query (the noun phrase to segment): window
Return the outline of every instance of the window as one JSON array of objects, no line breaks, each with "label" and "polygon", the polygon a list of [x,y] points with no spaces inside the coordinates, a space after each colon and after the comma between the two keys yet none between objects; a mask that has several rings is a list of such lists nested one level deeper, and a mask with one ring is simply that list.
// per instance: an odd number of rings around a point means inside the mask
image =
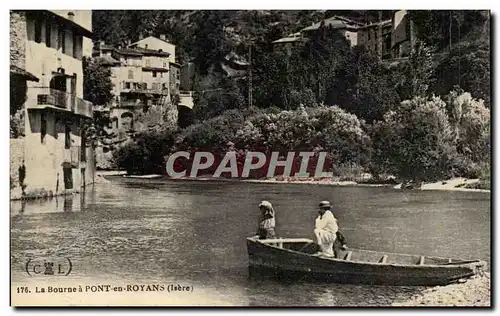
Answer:
[{"label": "window", "polygon": [[160,75],[161,78],[163,78],[163,72],[161,72]]},{"label": "window", "polygon": [[51,24],[47,21],[45,25],[45,31],[46,29],[45,36],[45,42],[47,47],[51,47]]},{"label": "window", "polygon": [[125,82],[125,86],[124,84],[125,88],[126,89],[130,89],[131,85],[130,86],[130,82]]},{"label": "window", "polygon": [[42,39],[41,40],[42,34],[42,20],[41,18],[37,18],[35,21],[35,42],[40,43],[41,43]]},{"label": "window", "polygon": [[69,125],[65,125],[65,149],[70,149],[71,147],[71,129]]},{"label": "window", "polygon": [[59,26],[58,33],[58,49],[61,49],[64,54],[65,52],[65,32],[63,27],[61,26]]},{"label": "window", "polygon": [[45,144],[45,138],[47,131],[47,124],[46,117],[44,112],[42,112],[41,115],[41,125],[40,129],[41,135],[41,143],[44,144]]},{"label": "window", "polygon": [[73,36],[73,57],[77,59],[81,59],[80,52],[82,48],[82,37],[75,34]]},{"label": "window", "polygon": [[60,118],[56,118],[54,124],[54,138],[57,139],[58,139],[59,133],[59,129],[60,131],[59,127],[61,123],[61,119]]},{"label": "window", "polygon": [[133,70],[131,69],[129,70],[128,71],[128,79],[133,79],[134,75],[133,77]]},{"label": "window", "polygon": [[164,69],[165,68],[167,68],[167,63],[165,61],[163,64]]},{"label": "window", "polygon": [[145,61],[146,67],[150,67],[151,65],[151,60],[150,59],[146,59]]},{"label": "window", "polygon": [[152,74],[153,77],[157,77],[157,72],[155,71],[153,71]]}]

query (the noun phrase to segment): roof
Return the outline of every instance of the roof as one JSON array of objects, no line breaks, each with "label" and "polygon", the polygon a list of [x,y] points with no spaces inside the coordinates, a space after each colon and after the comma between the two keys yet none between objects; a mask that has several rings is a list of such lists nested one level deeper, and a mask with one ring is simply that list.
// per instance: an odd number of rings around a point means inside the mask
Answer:
[{"label": "roof", "polygon": [[164,51],[160,51],[156,50],[148,49],[138,47],[134,49],[140,52],[145,55],[163,56],[166,57],[170,56],[170,53]]},{"label": "roof", "polygon": [[373,27],[386,26],[392,25],[392,20],[387,20],[383,21],[365,25],[357,28],[362,29],[368,29]]},{"label": "roof", "polygon": [[99,46],[101,47],[97,46],[101,49],[104,50],[112,50],[116,49],[112,46],[108,45],[103,44],[105,45]]},{"label": "roof", "polygon": [[285,37],[283,38],[282,38],[272,42],[273,43],[289,43],[294,42],[301,41],[301,38],[299,37]]},{"label": "roof", "polygon": [[247,70],[237,70],[232,68],[228,65],[225,65],[223,62],[221,65],[223,70],[227,73],[228,76],[233,78],[242,77],[246,75],[247,74]]},{"label": "roof", "polygon": [[144,38],[143,38],[131,44],[131,46],[135,45],[135,44],[139,43],[139,42],[149,38],[153,38],[164,42],[169,44],[173,45],[173,44],[165,40],[159,38],[155,36],[149,36]]},{"label": "roof", "polygon": [[245,67],[250,65],[250,63],[245,60],[242,56],[240,56],[233,52],[229,52],[225,57],[225,61],[241,67]]},{"label": "roof", "polygon": [[14,75],[22,76],[23,77],[27,80],[38,82],[39,80],[36,76],[19,67],[14,65],[10,65],[10,73]]},{"label": "roof", "polygon": [[308,27],[302,29],[301,32],[313,31],[319,29],[322,23],[323,21],[325,25],[325,26],[334,28],[335,29],[345,28],[349,26],[345,22],[340,19],[336,17],[332,17],[316,23]]},{"label": "roof", "polygon": [[363,26],[363,23],[358,22],[341,16],[334,16],[319,22],[315,23],[312,25],[308,27],[302,29],[301,32],[313,31],[319,29],[320,26],[323,21],[327,27],[331,27],[335,29],[350,28],[357,28]]},{"label": "roof", "polygon": [[167,57],[171,55],[167,52],[160,51],[148,49],[140,48],[121,48],[119,49],[115,49],[116,52],[123,55],[134,56],[160,56]]},{"label": "roof", "polygon": [[29,14],[36,14],[34,15],[40,14],[44,15],[49,18],[54,19],[59,25],[63,25],[68,26],[72,28],[78,32],[80,34],[84,36],[92,39],[93,37],[93,32],[85,28],[81,25],[69,19],[65,18],[60,15],[53,12],[49,10],[27,10],[26,12]]},{"label": "roof", "polygon": [[122,48],[115,49],[116,52],[122,55],[136,56],[140,56],[144,55],[140,52],[134,49],[123,48]]},{"label": "roof", "polygon": [[173,65],[180,68],[181,66],[181,65],[175,62],[170,61],[169,63],[172,65]]},{"label": "roof", "polygon": [[105,65],[115,65],[120,64],[120,61],[119,61],[112,57],[107,55],[103,55],[105,56],[97,57],[96,59],[100,64]]}]

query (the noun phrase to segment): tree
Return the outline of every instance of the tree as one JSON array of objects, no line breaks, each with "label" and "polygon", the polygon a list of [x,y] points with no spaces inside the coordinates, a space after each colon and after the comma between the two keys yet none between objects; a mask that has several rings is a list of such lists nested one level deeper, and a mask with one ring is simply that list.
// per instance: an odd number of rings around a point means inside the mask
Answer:
[{"label": "tree", "polygon": [[[93,103],[94,105],[107,106],[112,101],[113,97],[112,91],[113,87],[111,80],[111,72],[109,68],[105,67],[95,60],[85,57],[82,59],[83,67],[83,73],[84,77],[83,92],[84,99]],[[106,128],[110,123],[109,117],[98,111],[94,111],[94,116],[93,120],[86,120],[83,128],[86,132],[88,145],[95,146],[102,140],[111,138],[114,135],[107,132]]]},{"label": "tree", "polygon": [[397,87],[401,100],[405,100],[412,99],[416,97],[424,97],[428,95],[429,87],[433,84],[434,80],[433,75],[434,67],[431,50],[424,42],[418,41],[410,54],[408,61],[402,64],[402,72],[401,81]]},{"label": "tree", "polygon": [[83,72],[84,78],[83,93],[84,99],[90,101],[95,105],[106,106],[113,98],[113,85],[111,81],[111,70],[108,68],[100,64],[97,60],[84,57],[82,61],[83,63]]},{"label": "tree", "polygon": [[408,14],[416,29],[417,37],[434,50],[438,51],[449,50],[453,44],[465,39],[476,39],[481,38],[489,41],[489,31],[485,27],[489,21],[489,12],[482,10],[410,10]]},{"label": "tree", "polygon": [[290,69],[292,63],[286,53],[280,51],[268,54],[265,54],[256,60],[257,63],[254,68],[254,96],[256,103],[261,107],[266,107],[274,105],[284,109],[292,109],[289,98],[290,92],[292,88]]},{"label": "tree", "polygon": [[193,114],[198,121],[202,121],[216,116],[221,114],[225,111],[233,109],[244,109],[247,105],[239,84],[230,78],[228,78],[221,74],[216,73],[209,76],[204,77],[202,81],[198,81],[195,86],[196,93],[194,97],[194,103]]},{"label": "tree", "polygon": [[202,75],[206,75],[213,64],[218,64],[229,51],[229,44],[224,32],[224,22],[227,17],[227,12],[223,11],[202,11],[197,18],[199,22],[194,32],[195,39],[193,45],[193,57],[199,73]]},{"label": "tree", "polygon": [[453,141],[453,135],[446,109],[446,103],[437,96],[429,100],[421,97],[416,97],[411,100],[403,101],[399,107],[385,114],[384,120],[374,123],[371,133],[371,137],[374,145],[372,169],[377,173],[388,173],[396,175],[402,179],[419,181],[436,180],[451,176],[453,171],[453,159],[456,153]]},{"label": "tree", "polygon": [[21,76],[10,73],[10,138],[16,138],[20,136],[24,136],[24,125],[25,121],[24,116],[23,106],[26,100],[27,86],[26,79]]},{"label": "tree", "polygon": [[489,162],[491,151],[490,143],[491,131],[490,110],[484,104],[482,100],[473,99],[470,93],[467,93],[460,89],[451,92],[446,97],[447,109],[451,125],[454,131],[453,138],[458,151],[462,155],[469,159],[474,163]]},{"label": "tree", "polygon": [[483,99],[489,108],[490,102],[491,80],[490,74],[491,70],[490,61],[490,46],[488,42],[478,41],[470,42],[461,43],[454,47],[450,54],[443,59],[437,66],[434,72],[436,80],[433,86],[433,91],[438,94],[443,96],[449,93],[455,86],[459,86],[463,90],[470,92],[473,97]]},{"label": "tree", "polygon": [[331,105],[337,105],[346,110],[357,115],[361,119],[371,122],[375,120],[381,120],[386,112],[390,110],[400,102],[399,96],[394,89],[395,83],[394,71],[385,67],[377,57],[369,53],[363,48],[359,47],[352,50],[338,68],[335,76],[330,84],[326,100],[326,104]]},{"label": "tree", "polygon": [[[330,27],[326,27],[323,21],[319,28],[311,37],[304,47],[301,54],[302,58],[302,62],[297,65],[294,72],[295,78],[301,78],[299,83],[315,91],[317,103],[324,102],[329,84],[332,81],[339,66],[348,55],[350,51],[350,45],[344,36],[337,30]],[[298,85],[299,81],[294,84]]]}]

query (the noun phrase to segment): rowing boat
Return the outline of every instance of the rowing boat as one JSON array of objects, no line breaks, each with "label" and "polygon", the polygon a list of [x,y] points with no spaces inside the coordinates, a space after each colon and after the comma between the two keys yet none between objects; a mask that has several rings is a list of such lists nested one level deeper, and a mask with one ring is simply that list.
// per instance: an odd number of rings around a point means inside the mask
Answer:
[{"label": "rowing boat", "polygon": [[250,272],[254,274],[264,270],[273,271],[274,275],[282,277],[308,277],[336,283],[401,285],[443,285],[455,282],[482,273],[486,268],[486,263],[481,260],[467,260],[393,253],[356,249],[348,249],[344,251],[340,251],[336,257],[328,257],[318,254],[320,247],[310,239],[300,238],[273,239],[261,240],[256,237],[248,237],[247,242]]}]

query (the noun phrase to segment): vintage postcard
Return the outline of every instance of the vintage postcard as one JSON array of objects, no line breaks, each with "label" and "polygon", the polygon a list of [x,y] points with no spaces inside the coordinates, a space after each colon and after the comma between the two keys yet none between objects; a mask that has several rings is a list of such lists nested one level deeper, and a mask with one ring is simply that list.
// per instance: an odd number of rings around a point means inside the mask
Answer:
[{"label": "vintage postcard", "polygon": [[353,306],[491,306],[491,86],[490,10],[410,10],[10,10],[10,262],[12,306]]}]

